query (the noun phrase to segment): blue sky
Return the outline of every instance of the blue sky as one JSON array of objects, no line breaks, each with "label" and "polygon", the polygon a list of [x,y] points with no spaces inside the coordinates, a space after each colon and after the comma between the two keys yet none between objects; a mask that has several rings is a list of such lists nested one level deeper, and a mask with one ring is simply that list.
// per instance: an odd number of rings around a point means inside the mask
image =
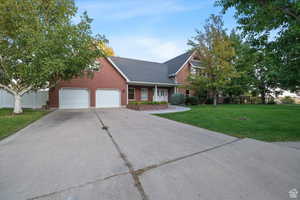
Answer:
[{"label": "blue sky", "polygon": [[[222,8],[214,7],[214,0],[147,0],[81,0],[75,0],[79,13],[87,11],[89,16],[94,19],[92,26],[93,34],[104,34],[109,41],[109,45],[113,48],[117,56],[133,58],[159,62],[163,62],[184,52],[189,48],[186,44],[188,39],[195,35],[195,29],[201,29],[210,14],[219,14]],[[233,15],[233,10],[229,10],[223,17],[226,28],[230,30],[237,26]]]}]

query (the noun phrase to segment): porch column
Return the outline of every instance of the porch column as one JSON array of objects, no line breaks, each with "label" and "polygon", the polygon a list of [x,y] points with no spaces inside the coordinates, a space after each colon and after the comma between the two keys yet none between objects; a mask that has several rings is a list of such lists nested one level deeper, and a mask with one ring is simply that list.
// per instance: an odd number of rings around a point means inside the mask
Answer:
[{"label": "porch column", "polygon": [[157,85],[155,85],[154,92],[154,100],[152,101],[157,101]]}]

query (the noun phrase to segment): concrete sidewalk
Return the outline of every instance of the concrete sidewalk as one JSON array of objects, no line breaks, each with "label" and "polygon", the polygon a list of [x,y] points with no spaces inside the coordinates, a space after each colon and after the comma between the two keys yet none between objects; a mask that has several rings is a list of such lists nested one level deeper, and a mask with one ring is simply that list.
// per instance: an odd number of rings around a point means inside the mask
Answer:
[{"label": "concrete sidewalk", "polygon": [[150,114],[157,114],[170,113],[183,112],[191,110],[189,107],[181,106],[169,105],[167,109],[156,110],[152,110],[140,111],[142,112]]},{"label": "concrete sidewalk", "polygon": [[300,142],[274,142],[274,144],[275,144],[287,147],[296,149],[300,150]]}]

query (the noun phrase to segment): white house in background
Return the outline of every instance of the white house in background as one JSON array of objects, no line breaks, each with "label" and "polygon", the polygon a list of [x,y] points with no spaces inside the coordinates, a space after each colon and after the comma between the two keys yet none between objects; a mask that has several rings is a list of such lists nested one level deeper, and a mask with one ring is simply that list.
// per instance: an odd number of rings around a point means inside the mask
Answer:
[{"label": "white house in background", "polygon": [[300,92],[295,93],[289,92],[291,91],[282,90],[282,94],[278,95],[278,97],[284,97],[289,96],[295,98],[300,98]]},{"label": "white house in background", "polygon": [[[296,103],[300,104],[300,91],[296,92],[293,92],[295,93],[285,90],[279,89],[275,89],[273,93],[276,98],[276,99],[280,101],[280,99],[285,98],[283,97],[288,97],[288,96],[293,98],[294,99]],[[276,96],[276,92],[278,95]]]},{"label": "white house in background", "polygon": [[[38,108],[42,108],[47,103],[48,99],[48,91],[32,91],[28,93],[27,93],[22,96],[22,107],[25,108],[34,108],[34,109]],[[10,108],[14,107],[14,96],[10,93],[3,89],[0,89],[0,108]]]}]

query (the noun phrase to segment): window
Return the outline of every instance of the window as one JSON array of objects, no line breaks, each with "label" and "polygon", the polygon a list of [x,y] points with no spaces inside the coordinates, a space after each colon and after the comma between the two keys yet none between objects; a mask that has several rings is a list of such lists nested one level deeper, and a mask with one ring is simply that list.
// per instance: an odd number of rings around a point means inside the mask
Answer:
[{"label": "window", "polygon": [[188,90],[186,90],[186,96],[188,97],[190,93],[190,91]]},{"label": "window", "polygon": [[131,100],[135,100],[135,88],[128,88],[128,99]]},{"label": "window", "polygon": [[197,72],[196,68],[192,67],[191,68],[191,73],[192,75],[196,75],[197,73]]},{"label": "window", "polygon": [[148,99],[148,88],[141,88],[141,100],[143,101],[147,101]]}]

